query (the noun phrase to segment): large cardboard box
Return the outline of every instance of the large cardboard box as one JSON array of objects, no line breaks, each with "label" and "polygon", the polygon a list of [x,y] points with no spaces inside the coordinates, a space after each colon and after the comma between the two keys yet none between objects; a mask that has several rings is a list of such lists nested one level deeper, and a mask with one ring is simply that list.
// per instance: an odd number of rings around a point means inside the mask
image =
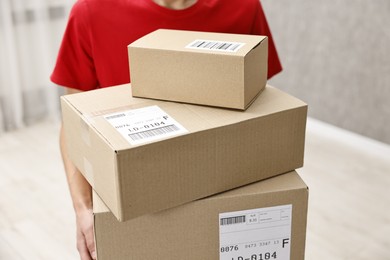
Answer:
[{"label": "large cardboard box", "polygon": [[157,259],[162,260],[244,260],[255,259],[304,260],[308,199],[308,188],[295,171],[210,197],[157,213],[143,216],[126,222],[118,222],[95,193],[94,202],[95,237],[98,260],[134,260],[138,259],[151,260]]},{"label": "large cardboard box", "polygon": [[267,79],[268,42],[267,36],[228,34],[160,29],[141,38],[128,46],[131,79],[134,96],[206,105],[239,109],[246,109],[254,99],[265,87]]},{"label": "large cardboard box", "polygon": [[305,131],[307,112],[307,104],[273,87],[267,87],[255,102],[245,112],[241,111],[137,98],[132,98],[130,84],[116,87],[63,96],[62,101],[64,131],[70,158],[119,220],[124,221],[148,213],[155,212],[286,172],[303,166]]}]

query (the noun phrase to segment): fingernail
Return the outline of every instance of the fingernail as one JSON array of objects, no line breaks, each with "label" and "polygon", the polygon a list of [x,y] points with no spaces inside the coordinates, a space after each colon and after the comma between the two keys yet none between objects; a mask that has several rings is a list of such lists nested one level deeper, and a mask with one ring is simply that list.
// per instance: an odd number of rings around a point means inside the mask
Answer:
[{"label": "fingernail", "polygon": [[96,251],[94,251],[91,253],[91,257],[94,259],[96,259],[97,258]]}]

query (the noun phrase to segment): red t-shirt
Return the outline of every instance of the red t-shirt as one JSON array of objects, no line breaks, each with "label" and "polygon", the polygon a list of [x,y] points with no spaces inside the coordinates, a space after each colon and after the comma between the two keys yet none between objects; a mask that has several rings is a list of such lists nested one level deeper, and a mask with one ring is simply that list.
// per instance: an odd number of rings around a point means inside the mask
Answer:
[{"label": "red t-shirt", "polygon": [[55,67],[50,79],[56,84],[85,91],[103,87],[118,85],[130,82],[129,67],[127,51],[127,45],[141,37],[159,28],[214,32],[245,34],[268,35],[269,42],[268,79],[282,70],[281,66],[268,25],[259,0],[199,0],[189,8],[182,10],[173,10],[162,7],[150,0],[78,0],[72,8],[67,26],[62,42]]}]

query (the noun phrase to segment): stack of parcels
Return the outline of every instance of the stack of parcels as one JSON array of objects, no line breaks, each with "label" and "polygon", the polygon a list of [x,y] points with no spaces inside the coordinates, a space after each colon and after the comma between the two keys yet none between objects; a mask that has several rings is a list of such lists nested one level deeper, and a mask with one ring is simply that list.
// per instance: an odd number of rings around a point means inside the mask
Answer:
[{"label": "stack of parcels", "polygon": [[267,38],[262,36],[191,32],[187,31],[158,30],[129,45],[132,85],[123,85],[62,97],[63,122],[68,146],[69,156],[94,189],[95,238],[98,260],[149,259],[225,260],[304,259],[308,192],[308,188],[294,170],[303,166],[307,104],[271,86],[266,86],[267,64]]}]

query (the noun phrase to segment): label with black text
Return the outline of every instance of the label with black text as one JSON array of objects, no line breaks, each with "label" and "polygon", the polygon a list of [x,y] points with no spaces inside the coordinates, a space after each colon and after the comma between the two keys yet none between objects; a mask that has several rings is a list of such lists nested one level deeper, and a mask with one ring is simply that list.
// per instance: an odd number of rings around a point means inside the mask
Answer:
[{"label": "label with black text", "polygon": [[119,112],[104,116],[105,119],[132,145],[136,145],[182,134],[188,132],[183,126],[170,116],[158,106],[150,106],[142,108]]},{"label": "label with black text", "polygon": [[292,204],[287,205],[271,207],[224,213],[219,214],[220,249],[220,260],[290,260],[290,254],[291,234]]}]

